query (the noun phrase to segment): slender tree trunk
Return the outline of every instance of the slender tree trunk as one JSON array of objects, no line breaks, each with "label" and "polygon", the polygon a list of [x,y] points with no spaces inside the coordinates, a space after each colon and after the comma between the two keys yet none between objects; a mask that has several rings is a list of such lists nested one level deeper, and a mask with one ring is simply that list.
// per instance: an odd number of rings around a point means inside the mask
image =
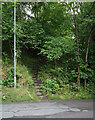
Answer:
[{"label": "slender tree trunk", "polygon": [[79,48],[78,37],[77,32],[78,34],[77,29],[76,27],[76,32],[77,44],[77,49],[78,61],[78,79],[77,81],[78,85],[79,88],[80,84],[80,68],[79,64],[80,60],[79,52]]},{"label": "slender tree trunk", "polygon": [[[76,19],[75,10],[73,10],[74,15],[73,16],[75,28],[75,32],[77,43],[77,53],[78,63],[77,67],[78,71],[78,77],[77,82],[79,88],[80,85],[80,68],[79,64],[80,60],[79,49],[79,45],[78,32],[77,24]],[[73,6],[74,8],[74,3]]]},{"label": "slender tree trunk", "polygon": [[38,4],[37,7],[37,13],[36,11],[37,17],[37,21],[38,19]]},{"label": "slender tree trunk", "polygon": [[[22,7],[20,4],[20,15],[21,17],[19,17],[19,25],[22,21]],[[20,24],[20,31],[22,27]]]},{"label": "slender tree trunk", "polygon": [[38,6],[36,2],[35,4],[36,8],[35,9],[35,17],[38,22]]},{"label": "slender tree trunk", "polygon": [[78,78],[77,82],[78,84],[78,88],[80,85],[80,68],[79,64],[80,60],[79,50],[79,46],[78,37],[77,33],[78,33],[76,28],[76,34],[77,38],[76,36],[77,40],[77,49],[78,61]]},{"label": "slender tree trunk", "polygon": [[85,71],[85,76],[84,85],[85,90],[86,88],[86,83],[87,79],[86,78],[87,66],[88,58],[88,54],[90,42],[92,32],[91,32],[89,37],[88,40],[86,53],[85,60],[85,66],[86,64]]}]

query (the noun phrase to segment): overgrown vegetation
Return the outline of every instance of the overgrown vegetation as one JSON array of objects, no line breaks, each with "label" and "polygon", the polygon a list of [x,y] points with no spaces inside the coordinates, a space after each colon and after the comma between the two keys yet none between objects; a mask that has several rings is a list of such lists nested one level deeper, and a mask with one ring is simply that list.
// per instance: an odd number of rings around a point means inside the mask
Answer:
[{"label": "overgrown vegetation", "polygon": [[[40,2],[32,3],[22,2],[20,3],[16,3],[17,8],[17,12],[16,17],[17,18],[16,25],[16,31],[17,39],[16,43],[17,47],[17,83],[18,89],[23,83],[30,88],[32,88],[29,86],[33,86],[32,73],[31,68],[32,70],[33,61],[40,59],[40,69],[38,73],[38,78],[41,82],[40,88],[44,95],[48,96],[49,99],[51,97],[56,98],[56,96],[61,99],[68,99],[73,98],[71,99],[89,98],[94,97],[95,93],[95,88],[94,90],[95,82],[95,56],[93,56],[95,52],[93,48],[95,44],[95,9],[94,11],[95,6],[95,2],[70,2],[68,3],[64,2],[60,3],[54,2]],[[13,16],[13,12],[14,2],[3,2],[2,5],[2,41],[3,47],[2,45],[3,57],[3,72],[4,76],[2,82],[3,85],[9,87],[13,87],[14,84],[13,79],[13,52],[14,48],[13,41],[14,27],[13,20],[14,20]]]},{"label": "overgrown vegetation", "polygon": [[73,81],[73,75],[72,73],[68,76],[63,69],[59,69],[63,66],[57,67],[57,69],[56,70],[52,68],[50,70],[50,66],[54,66],[51,64],[49,64],[44,66],[40,69],[40,71],[38,75],[38,80],[41,80],[42,82],[40,86],[40,88],[44,95],[48,97],[48,99],[55,99],[62,100],[77,99],[84,99],[93,98],[94,96],[94,91],[95,93],[93,86],[92,88],[93,84],[91,87],[91,82],[89,83],[87,83],[87,87],[85,90],[83,84],[80,85],[80,88],[77,87],[77,83]]},{"label": "overgrown vegetation", "polygon": [[[27,56],[24,52],[25,55],[23,56],[23,60],[21,61],[20,59],[18,63],[17,61],[17,71],[16,75],[17,79],[17,87],[16,89],[12,88],[14,87],[14,70],[13,63],[12,59],[11,59],[7,57],[3,56],[2,74],[2,81],[0,83],[1,84],[3,85],[2,90],[2,101],[5,102],[16,102],[21,101],[19,102],[26,101],[38,101],[40,100],[36,94],[36,91],[33,85],[32,75],[31,70],[32,70],[31,63],[30,65],[31,60],[28,55]],[[26,60],[24,57],[28,58]],[[25,64],[24,62],[25,59]],[[6,58],[8,59],[5,59]]]}]

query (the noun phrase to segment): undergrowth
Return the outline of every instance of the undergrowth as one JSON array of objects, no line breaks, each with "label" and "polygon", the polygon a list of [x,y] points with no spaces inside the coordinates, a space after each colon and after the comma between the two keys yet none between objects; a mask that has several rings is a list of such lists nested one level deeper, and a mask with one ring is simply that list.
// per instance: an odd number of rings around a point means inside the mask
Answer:
[{"label": "undergrowth", "polygon": [[[68,76],[66,76],[65,72],[62,68],[61,70],[61,66],[56,67],[56,69],[54,68],[53,67],[52,63],[48,63],[47,65],[43,65],[40,70],[38,76],[38,80],[42,81],[40,85],[40,89],[43,93],[46,97],[47,96],[48,99],[66,100],[73,99],[85,99],[94,98],[95,93],[93,88],[92,89],[91,88],[92,85],[92,88],[93,86],[94,88],[94,83],[93,85],[91,84],[91,86],[90,86],[89,82],[88,84],[87,82],[87,86],[89,86],[89,87],[86,88],[88,89],[84,89],[82,83],[81,85],[78,89],[77,84],[77,83],[78,82],[74,81],[73,77],[71,75],[71,77],[73,80],[71,80],[70,80]],[[75,82],[71,82],[73,81]]]},{"label": "undergrowth", "polygon": [[[35,88],[33,87],[33,83],[34,83],[32,79],[32,72],[31,74],[32,68],[31,61],[30,57],[26,55],[27,56],[24,56],[23,57],[25,61],[24,62],[20,59],[18,59],[16,69],[16,76],[17,80],[16,89],[14,89],[14,74],[13,59],[10,59],[7,55],[5,58],[5,55],[2,63],[2,79],[0,83],[2,86],[2,102],[14,102],[29,101],[38,101],[40,100],[37,95],[36,92]],[[26,59],[24,58],[25,57],[26,57]]]},{"label": "undergrowth", "polygon": [[[55,68],[52,62],[47,62],[47,64],[42,64],[38,73],[38,80],[41,80],[40,89],[44,96],[45,96],[49,99],[54,100],[52,99],[61,100],[80,99],[85,99],[94,98],[95,93],[94,90],[94,84],[91,83],[93,82],[87,83],[87,88],[85,91],[82,85],[78,89],[76,81],[74,81],[72,74],[72,73],[69,74],[69,76],[63,68],[64,68],[63,66],[61,67],[60,65]],[[14,72],[13,64],[13,60],[9,58],[8,57],[3,60],[2,71],[2,80],[0,83],[1,84],[3,85],[2,90],[2,101],[4,102],[8,102],[27,101],[37,101],[41,100],[37,97],[36,92],[33,86],[32,73],[32,66],[34,62],[38,60],[38,58],[24,54],[21,59],[18,59],[17,64],[17,70],[16,74],[17,80],[17,88],[15,89],[13,88],[14,84],[14,76],[13,72]],[[92,90],[91,88],[92,86]]]}]

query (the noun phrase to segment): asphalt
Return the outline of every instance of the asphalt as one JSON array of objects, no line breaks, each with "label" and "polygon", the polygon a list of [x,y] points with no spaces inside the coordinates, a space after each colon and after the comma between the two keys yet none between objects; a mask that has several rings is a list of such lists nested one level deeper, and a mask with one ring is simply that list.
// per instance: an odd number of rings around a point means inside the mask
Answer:
[{"label": "asphalt", "polygon": [[2,115],[1,118],[93,118],[93,110],[94,112],[93,103],[93,99],[86,99],[88,100],[82,99],[84,100],[76,100],[60,101],[50,101],[34,102],[27,102],[11,103],[4,103],[0,105],[0,107],[3,109],[0,109],[0,115]]}]

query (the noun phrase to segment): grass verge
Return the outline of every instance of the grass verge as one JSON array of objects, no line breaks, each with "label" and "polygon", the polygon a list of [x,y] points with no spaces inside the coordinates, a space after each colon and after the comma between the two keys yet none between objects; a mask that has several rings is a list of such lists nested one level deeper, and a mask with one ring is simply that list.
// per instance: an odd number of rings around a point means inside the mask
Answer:
[{"label": "grass verge", "polygon": [[[2,102],[18,102],[33,101],[40,101],[40,100],[37,95],[34,86],[33,88],[33,83],[34,83],[32,79],[32,66],[31,59],[29,57],[25,56],[24,58],[24,62],[20,60],[17,63],[17,88],[15,89],[13,88],[14,84],[14,73],[13,75],[14,70],[13,66],[13,62],[10,58],[10,60],[5,62],[5,61],[3,62],[2,75],[2,79],[5,79],[6,85],[7,86],[2,86]],[[10,86],[10,83],[12,83],[12,86]],[[19,79],[18,77],[19,75]]]},{"label": "grass verge", "polygon": [[29,88],[24,87],[16,88],[17,89],[12,88],[2,87],[2,102],[19,102],[32,101],[39,101],[40,100],[37,96],[34,88],[29,89]]},{"label": "grass verge", "polygon": [[60,94],[60,95],[56,93],[57,94],[52,94],[50,93],[47,95],[48,99],[52,100],[56,99],[57,100],[74,100],[85,99],[89,99],[95,97],[91,94],[88,93],[90,92],[84,91],[85,92],[81,91],[79,92],[67,92],[69,93],[65,92],[64,94]]}]

